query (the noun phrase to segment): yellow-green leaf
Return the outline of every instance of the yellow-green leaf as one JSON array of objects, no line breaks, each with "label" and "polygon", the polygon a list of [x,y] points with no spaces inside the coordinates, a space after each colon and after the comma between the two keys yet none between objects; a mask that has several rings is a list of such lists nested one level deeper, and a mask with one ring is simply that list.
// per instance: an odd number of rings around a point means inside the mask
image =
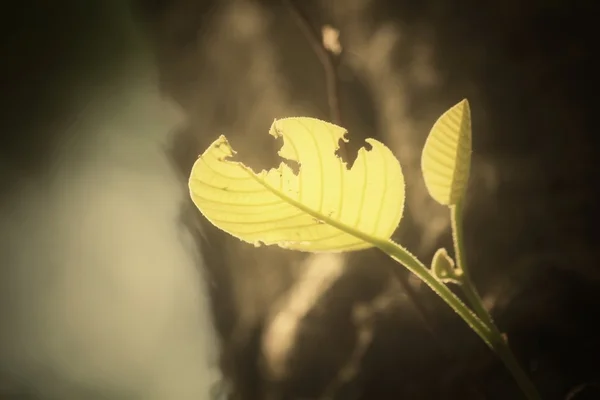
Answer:
[{"label": "yellow-green leaf", "polygon": [[433,275],[441,281],[447,283],[456,283],[460,284],[460,278],[463,272],[456,268],[453,260],[447,253],[446,249],[441,248],[436,251],[433,258],[431,268]]},{"label": "yellow-green leaf", "polygon": [[[366,139],[373,149],[361,148],[351,169],[335,154],[341,140],[347,141],[344,128],[313,118],[300,117],[275,120],[268,134],[283,138],[284,144],[278,153],[284,160],[278,167],[256,173],[242,163],[230,159],[235,153],[224,136],[220,136],[197,160],[192,168],[189,184],[192,200],[203,215],[215,226],[244,241],[258,245],[262,243],[297,250],[316,252],[347,251],[373,247],[377,241],[388,240],[396,228],[402,216],[405,193],[403,174],[399,162],[385,145],[374,139]],[[286,160],[296,161],[301,165],[296,175]]]},{"label": "yellow-green leaf", "polygon": [[423,174],[426,186],[431,196],[439,203],[450,206],[455,204],[462,199],[467,186],[469,175],[471,159],[471,115],[468,101],[464,99],[444,113],[436,122],[432,128],[424,146],[421,162]]}]

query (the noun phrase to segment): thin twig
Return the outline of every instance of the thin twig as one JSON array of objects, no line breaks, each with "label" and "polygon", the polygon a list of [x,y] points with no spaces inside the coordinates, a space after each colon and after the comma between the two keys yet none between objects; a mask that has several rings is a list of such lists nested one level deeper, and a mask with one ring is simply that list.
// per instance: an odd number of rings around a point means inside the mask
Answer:
[{"label": "thin twig", "polygon": [[339,105],[339,99],[338,78],[336,72],[335,61],[333,55],[322,44],[321,36],[310,22],[308,18],[297,6],[293,0],[283,0],[284,5],[287,7],[291,15],[294,19],[297,25],[304,35],[322,64],[325,74],[327,96],[330,113],[331,122],[342,127],[341,113]]}]

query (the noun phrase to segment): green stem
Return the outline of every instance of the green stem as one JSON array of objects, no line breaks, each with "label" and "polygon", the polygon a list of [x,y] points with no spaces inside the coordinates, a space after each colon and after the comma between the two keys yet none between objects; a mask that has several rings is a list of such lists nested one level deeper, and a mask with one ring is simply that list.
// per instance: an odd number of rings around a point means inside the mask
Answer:
[{"label": "green stem", "polygon": [[493,324],[491,326],[486,323],[470,309],[443,283],[434,277],[432,273],[413,255],[401,246],[390,240],[389,241],[377,243],[377,247],[395,260],[403,265],[418,277],[446,302],[473,330],[499,357],[510,372],[526,396],[530,400],[540,400],[540,397],[535,387],[531,382],[526,374],[522,369],[512,353],[506,342],[501,336]]},{"label": "green stem", "polygon": [[489,346],[492,346],[492,338],[490,328],[473,312],[443,283],[433,276],[429,269],[407,250],[393,241],[389,241],[378,243],[377,247],[383,251],[396,261],[403,265],[418,277],[426,284],[448,304]]},{"label": "green stem", "polygon": [[451,225],[456,265],[462,272],[461,283],[461,287],[464,293],[476,314],[493,330],[495,325],[491,316],[483,305],[483,302],[472,281],[470,273],[468,269],[465,257],[463,234],[463,219],[462,214],[463,212],[462,201],[459,201],[458,203],[450,207],[451,217]]},{"label": "green stem", "polygon": [[483,305],[483,302],[473,283],[466,261],[464,248],[463,229],[463,205],[461,200],[454,205],[450,206],[451,218],[451,225],[455,256],[456,265],[462,272],[460,286],[468,301],[477,315],[487,326],[491,332],[490,341],[495,344],[491,347],[501,359],[510,371],[522,390],[529,399],[540,399],[538,392],[526,374],[519,365],[505,339],[495,324],[490,314]]}]

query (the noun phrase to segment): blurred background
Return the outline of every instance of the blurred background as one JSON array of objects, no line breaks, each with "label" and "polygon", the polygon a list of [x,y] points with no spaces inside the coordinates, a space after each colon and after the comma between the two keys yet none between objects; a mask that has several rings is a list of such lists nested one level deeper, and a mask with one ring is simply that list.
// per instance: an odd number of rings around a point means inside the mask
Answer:
[{"label": "blurred background", "polygon": [[[420,175],[420,153],[429,129],[441,113],[465,97],[470,101],[473,118],[473,163],[465,215],[467,256],[477,287],[509,343],[545,399],[600,399],[600,330],[596,326],[600,304],[600,267],[595,237],[597,213],[593,201],[597,183],[593,168],[597,139],[592,127],[595,69],[592,1],[461,1],[309,0],[299,1],[233,0],[37,1],[14,2],[0,14],[0,134],[0,399],[148,399],[152,400],[225,399],[518,399],[521,393],[501,363],[446,305],[416,280],[376,250],[344,254],[310,255],[244,244],[213,228],[190,203],[186,181],[195,158],[219,135],[225,133],[244,160],[257,169],[276,165],[278,144],[266,133],[274,117],[311,116],[341,123],[349,132],[348,159],[372,136],[388,144],[402,163],[407,183],[406,213],[394,237],[427,264],[438,247],[452,248],[447,211],[429,198]],[[338,29],[341,54],[323,51],[322,27]]]}]

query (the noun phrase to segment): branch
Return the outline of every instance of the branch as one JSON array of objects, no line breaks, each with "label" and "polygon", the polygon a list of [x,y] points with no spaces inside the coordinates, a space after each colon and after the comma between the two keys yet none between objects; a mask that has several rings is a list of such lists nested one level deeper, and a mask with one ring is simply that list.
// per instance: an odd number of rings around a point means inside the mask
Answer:
[{"label": "branch", "polygon": [[331,122],[337,125],[342,126],[341,114],[339,104],[339,97],[338,80],[336,72],[334,56],[323,46],[320,34],[310,23],[308,18],[297,6],[293,0],[283,0],[284,5],[286,6],[295,22],[304,35],[316,54],[323,67],[325,74],[327,96],[330,113]]}]

